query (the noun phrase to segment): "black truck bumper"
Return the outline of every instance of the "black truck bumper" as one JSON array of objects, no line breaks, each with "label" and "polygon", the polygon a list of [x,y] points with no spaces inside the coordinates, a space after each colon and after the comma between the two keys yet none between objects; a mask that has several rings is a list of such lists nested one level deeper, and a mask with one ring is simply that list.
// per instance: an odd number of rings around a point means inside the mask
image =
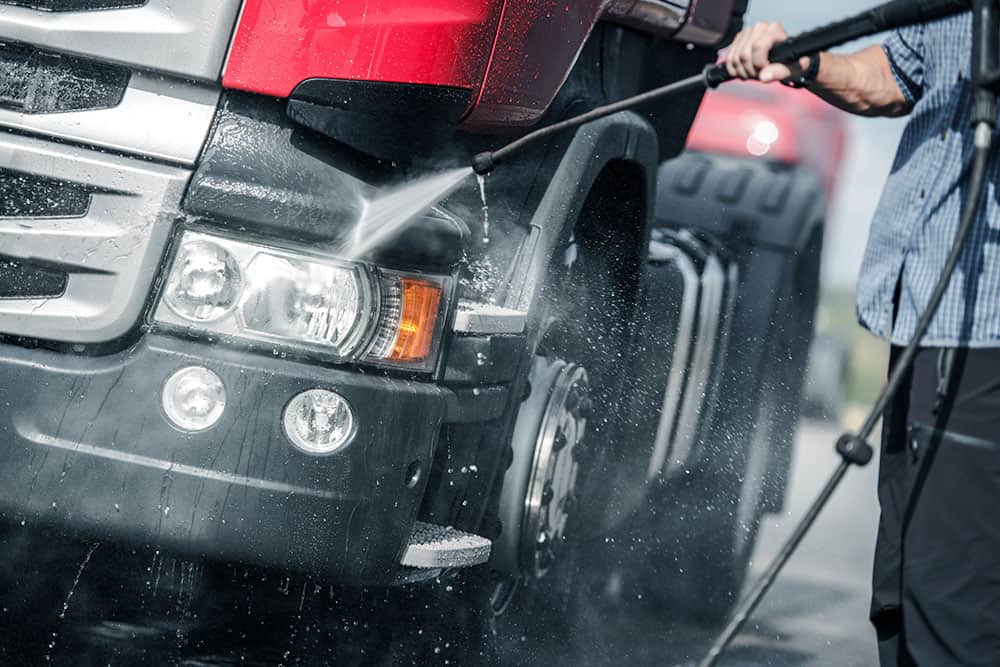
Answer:
[{"label": "black truck bumper", "polygon": [[[419,507],[450,392],[436,385],[306,365],[278,358],[256,357],[221,347],[150,334],[127,351],[104,357],[84,357],[0,344],[0,520],[54,528],[87,537],[161,548],[194,558],[207,558],[310,573],[336,581],[377,584],[393,581]],[[331,389],[346,397],[356,413],[357,432],[351,444],[330,457],[313,457],[293,448],[282,430],[282,410],[298,392],[314,388]],[[204,366],[217,373],[227,387],[228,403],[215,427],[201,433],[183,433],[170,426],[161,408],[163,383],[175,370],[190,365]]]}]

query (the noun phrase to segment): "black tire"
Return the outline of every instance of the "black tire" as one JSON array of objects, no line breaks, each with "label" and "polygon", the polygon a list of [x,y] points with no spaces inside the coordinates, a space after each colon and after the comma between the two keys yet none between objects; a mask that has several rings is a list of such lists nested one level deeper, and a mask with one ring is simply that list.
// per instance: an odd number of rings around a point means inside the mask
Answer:
[{"label": "black tire", "polygon": [[[689,178],[684,184],[683,201],[661,195],[660,207],[666,202],[673,216],[668,225],[675,228],[685,222],[677,217],[697,210],[690,220],[722,238],[741,266],[740,292],[721,394],[727,402],[714,411],[716,418],[701,446],[703,454],[682,478],[664,480],[650,497],[646,516],[638,516],[623,540],[630,548],[617,559],[643,597],[677,617],[713,625],[725,619],[742,590],[763,513],[781,508],[800,409],[800,401],[819,290],[818,286],[822,239],[822,188],[805,172],[774,171],[762,164],[699,156],[709,167],[697,188]],[[759,218],[749,229],[794,228],[797,245],[784,249],[762,248],[738,231],[755,212]],[[779,183],[787,190],[786,205],[763,214],[758,211],[760,201],[774,202],[773,191]],[[740,188],[732,189],[729,175],[740,178]],[[682,161],[680,173],[690,174]]]}]

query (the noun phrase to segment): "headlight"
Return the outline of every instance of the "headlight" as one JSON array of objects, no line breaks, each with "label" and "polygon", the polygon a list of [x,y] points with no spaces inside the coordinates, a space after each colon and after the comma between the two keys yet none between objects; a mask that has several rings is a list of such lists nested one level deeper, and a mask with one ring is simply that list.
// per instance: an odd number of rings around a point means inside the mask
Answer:
[{"label": "headlight", "polygon": [[260,336],[330,347],[341,356],[346,356],[357,350],[368,329],[368,318],[364,316],[370,309],[362,276],[357,270],[259,253],[247,266],[247,285],[238,313],[246,331]]},{"label": "headlight", "polygon": [[214,242],[196,240],[182,246],[177,256],[165,293],[165,303],[180,317],[197,322],[209,322],[219,319],[234,308],[242,286],[242,275],[235,259],[227,250]]},{"label": "headlight", "polygon": [[282,249],[186,230],[180,240],[154,317],[158,324],[226,337],[290,347],[338,360],[362,360],[423,370],[432,367],[440,335],[445,279],[379,271],[365,265],[297,250]]}]

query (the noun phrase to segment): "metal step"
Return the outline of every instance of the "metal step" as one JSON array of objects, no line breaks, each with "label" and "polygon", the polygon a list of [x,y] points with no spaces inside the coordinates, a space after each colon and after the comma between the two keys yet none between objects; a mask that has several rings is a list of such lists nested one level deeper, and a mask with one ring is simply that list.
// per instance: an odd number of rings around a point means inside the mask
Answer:
[{"label": "metal step", "polygon": [[457,333],[476,334],[516,335],[524,332],[527,319],[527,313],[491,304],[463,300],[459,302],[458,309],[452,329]]},{"label": "metal step", "polygon": [[400,562],[403,566],[426,569],[469,567],[486,563],[490,556],[492,544],[488,539],[452,528],[418,521],[414,526],[407,549]]}]

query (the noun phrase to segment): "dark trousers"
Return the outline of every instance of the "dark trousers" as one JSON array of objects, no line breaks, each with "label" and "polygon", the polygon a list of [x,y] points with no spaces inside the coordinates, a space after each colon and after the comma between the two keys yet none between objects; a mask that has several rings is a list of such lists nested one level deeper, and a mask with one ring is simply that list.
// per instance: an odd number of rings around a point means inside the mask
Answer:
[{"label": "dark trousers", "polygon": [[[871,617],[878,634],[881,666],[916,665],[923,667],[971,666],[1000,667],[1000,349],[968,350],[922,350],[905,389],[892,405],[884,423],[879,476],[879,498],[882,511],[875,560]],[[901,351],[893,350],[893,364]]]}]

